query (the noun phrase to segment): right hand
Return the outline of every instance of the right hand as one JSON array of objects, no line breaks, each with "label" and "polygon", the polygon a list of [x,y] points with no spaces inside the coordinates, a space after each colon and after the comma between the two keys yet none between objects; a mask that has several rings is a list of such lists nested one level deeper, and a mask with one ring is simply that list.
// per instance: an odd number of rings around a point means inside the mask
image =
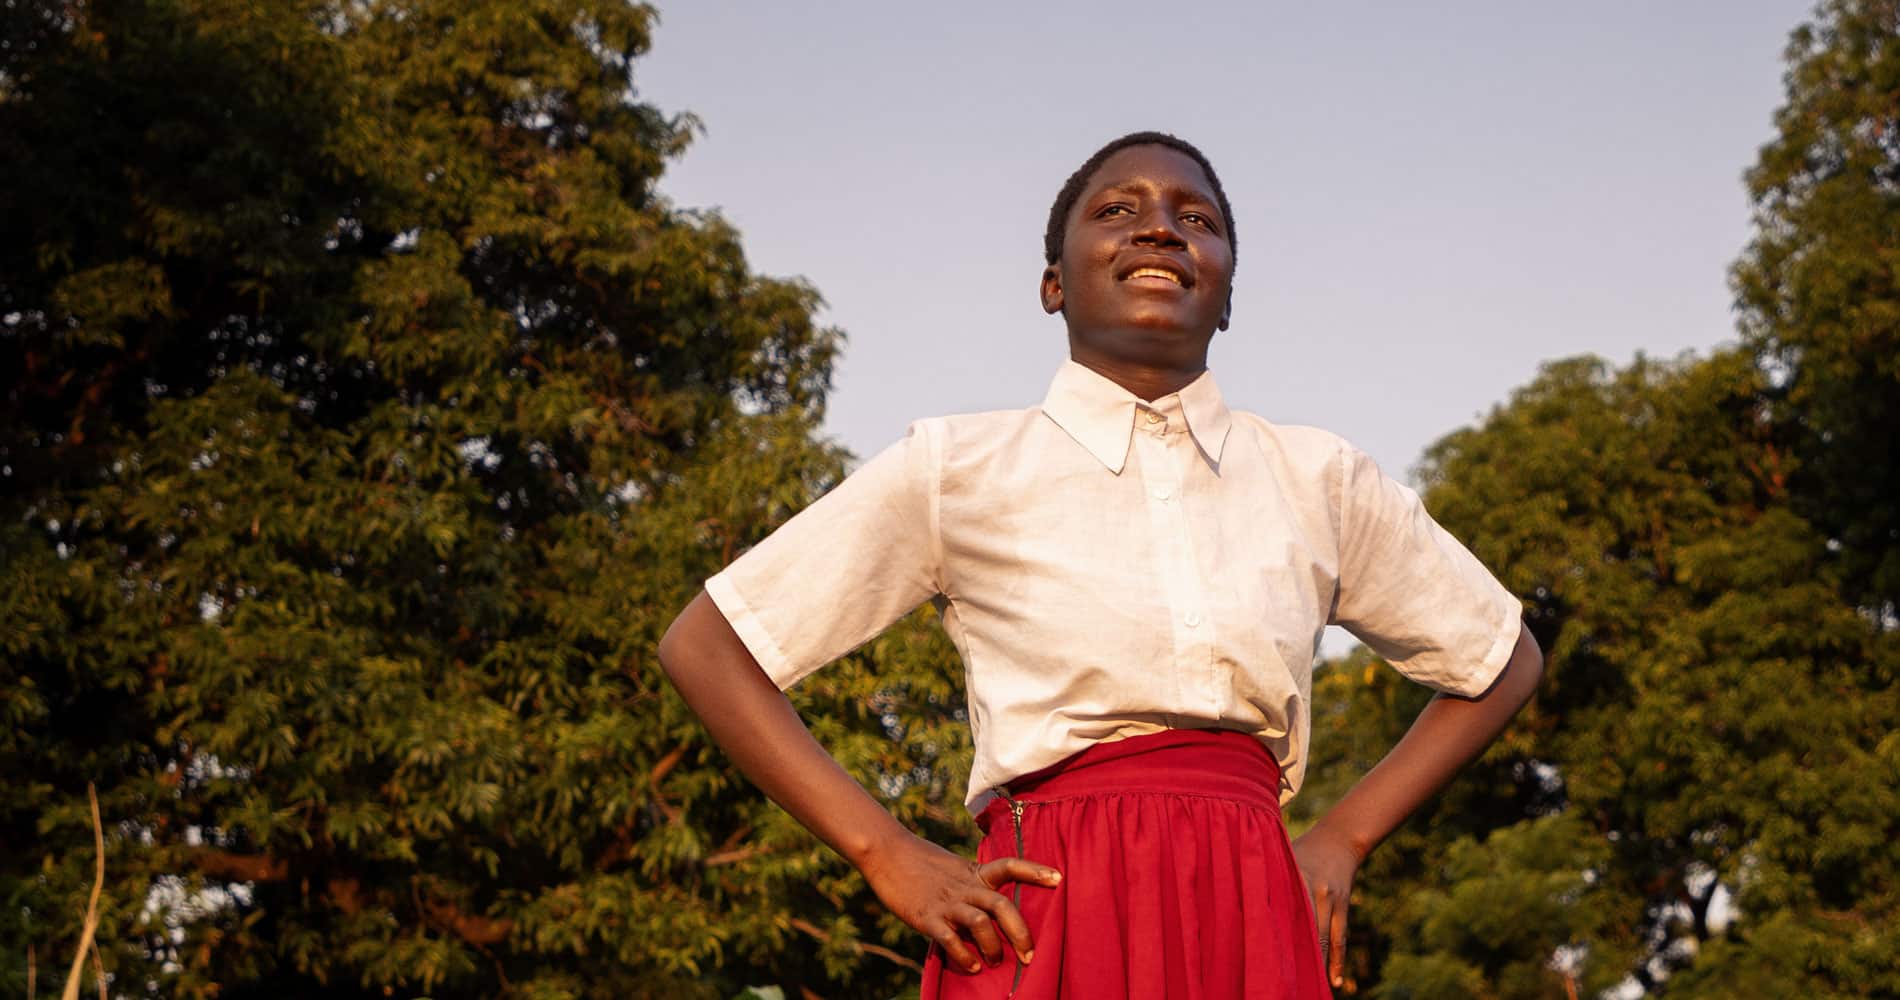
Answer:
[{"label": "right hand", "polygon": [[1034,946],[1027,926],[1011,899],[998,890],[1014,881],[1054,888],[1062,876],[1053,868],[1022,858],[1006,857],[979,864],[914,835],[908,835],[859,866],[876,895],[894,914],[943,948],[947,962],[973,974],[981,970],[978,954],[992,966],[1004,961],[1003,936],[1025,963],[1031,960]]}]

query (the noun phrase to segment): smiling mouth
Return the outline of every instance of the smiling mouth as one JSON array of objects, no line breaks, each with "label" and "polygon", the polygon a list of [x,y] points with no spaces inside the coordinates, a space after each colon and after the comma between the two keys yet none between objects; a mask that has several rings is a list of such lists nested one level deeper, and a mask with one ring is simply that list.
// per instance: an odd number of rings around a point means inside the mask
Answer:
[{"label": "smiling mouth", "polygon": [[1123,281],[1132,281],[1142,279],[1161,280],[1183,288],[1188,287],[1188,283],[1183,275],[1163,268],[1148,266],[1136,268],[1123,277]]}]

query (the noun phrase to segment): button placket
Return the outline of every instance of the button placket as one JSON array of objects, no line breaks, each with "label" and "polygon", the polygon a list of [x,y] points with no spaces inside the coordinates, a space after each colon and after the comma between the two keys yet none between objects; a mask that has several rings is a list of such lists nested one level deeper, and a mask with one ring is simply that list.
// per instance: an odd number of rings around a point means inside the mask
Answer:
[{"label": "button placket", "polygon": [[1162,585],[1167,601],[1174,652],[1173,677],[1177,705],[1184,707],[1210,704],[1218,711],[1219,697],[1210,680],[1213,664],[1214,635],[1206,614],[1204,587],[1198,577],[1189,517],[1184,505],[1183,480],[1189,461],[1200,460],[1189,435],[1176,425],[1178,415],[1142,409],[1136,425],[1149,433],[1135,435],[1143,487],[1147,492]]},{"label": "button placket", "polygon": [[1204,471],[1200,449],[1182,421],[1178,433],[1169,438],[1171,466],[1180,477],[1174,485],[1175,502],[1171,505],[1176,511],[1180,524],[1179,549],[1183,567],[1181,578],[1184,583],[1182,624],[1190,637],[1182,651],[1187,662],[1196,668],[1191,675],[1200,678],[1199,694],[1207,709],[1218,715],[1223,703],[1224,687],[1219,682],[1214,624],[1209,613],[1207,582],[1200,574],[1195,543],[1185,505],[1185,477]]}]

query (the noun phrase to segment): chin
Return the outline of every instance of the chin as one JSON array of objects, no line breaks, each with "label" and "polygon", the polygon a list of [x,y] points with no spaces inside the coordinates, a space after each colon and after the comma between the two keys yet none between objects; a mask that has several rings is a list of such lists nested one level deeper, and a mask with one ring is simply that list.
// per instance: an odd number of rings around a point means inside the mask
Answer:
[{"label": "chin", "polygon": [[1125,326],[1105,336],[1093,339],[1103,348],[1127,361],[1167,367],[1175,367],[1202,362],[1213,335],[1213,329],[1200,330],[1173,324],[1140,324]]},{"label": "chin", "polygon": [[1124,327],[1125,335],[1133,338],[1150,339],[1159,343],[1197,342],[1203,344],[1210,341],[1216,331],[1216,324],[1211,323],[1203,325],[1183,321],[1176,317],[1139,317]]}]

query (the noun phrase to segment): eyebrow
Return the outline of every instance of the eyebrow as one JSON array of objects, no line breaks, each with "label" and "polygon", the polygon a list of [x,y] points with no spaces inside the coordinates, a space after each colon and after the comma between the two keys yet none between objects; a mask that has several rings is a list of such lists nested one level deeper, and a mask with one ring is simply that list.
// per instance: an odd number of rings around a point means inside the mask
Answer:
[{"label": "eyebrow", "polygon": [[[1175,184],[1166,185],[1165,193],[1182,196],[1189,200],[1200,202],[1218,211],[1218,201],[1211,193],[1192,187]],[[1123,192],[1146,193],[1155,186],[1144,182],[1129,180],[1108,185],[1097,191],[1090,201],[1112,192]]]},{"label": "eyebrow", "polygon": [[[1227,221],[1218,201],[1212,194],[1192,187],[1169,183],[1164,191],[1209,210],[1214,218],[1223,227]],[[1105,195],[1118,192],[1147,193],[1154,185],[1134,180],[1127,180],[1106,185],[1090,197],[1080,201],[1078,205],[1091,204]]]}]

